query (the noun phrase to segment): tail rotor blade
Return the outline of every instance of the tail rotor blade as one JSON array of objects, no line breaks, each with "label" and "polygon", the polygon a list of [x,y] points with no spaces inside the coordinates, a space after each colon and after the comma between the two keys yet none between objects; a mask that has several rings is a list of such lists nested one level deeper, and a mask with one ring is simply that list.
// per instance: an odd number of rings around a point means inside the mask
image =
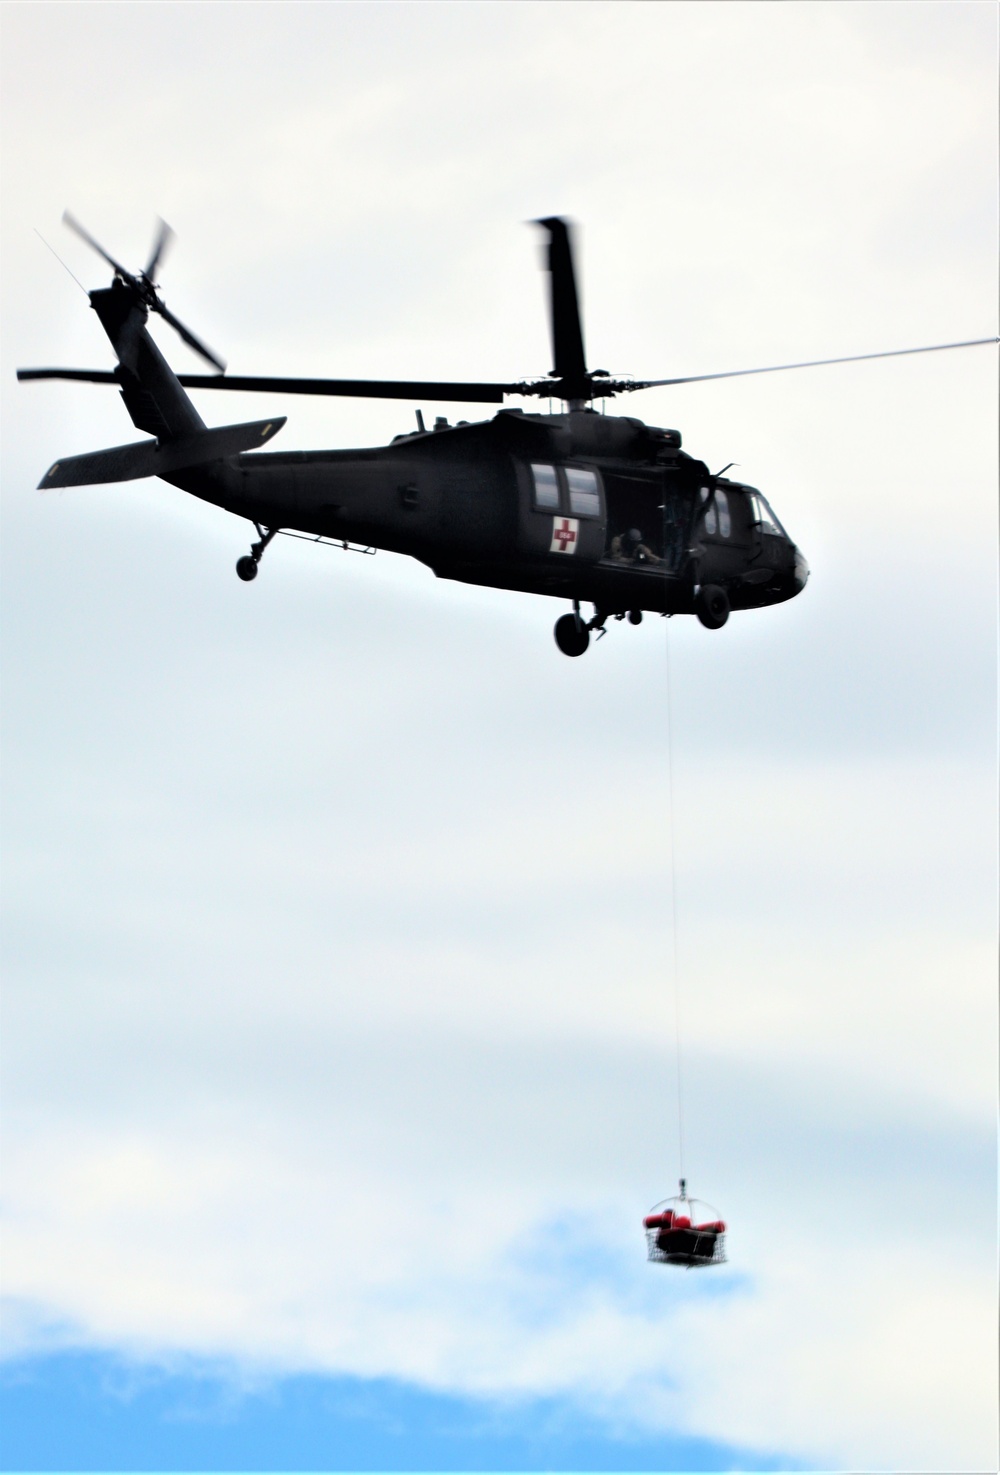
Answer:
[{"label": "tail rotor blade", "polygon": [[186,344],[223,374],[226,368],[226,363],[215,354],[188,329],[183,323],[170,312],[160,300],[156,299],[153,305],[155,310],[173,327]]},{"label": "tail rotor blade", "polygon": [[548,267],[550,274],[550,324],[554,360],[553,373],[557,378],[574,383],[585,380],[587,375],[583,338],[569,227],[566,221],[558,217],[537,221],[549,232]]},{"label": "tail rotor blade", "polygon": [[65,225],[72,230],[111,266],[115,272],[124,278],[129,279],[130,275],[123,266],[112,257],[66,209],[63,214],[62,220]]},{"label": "tail rotor blade", "polygon": [[161,218],[159,222],[159,229],[152,253],[143,274],[146,281],[153,283],[156,272],[166,250],[174,237],[174,233],[170,226]]}]

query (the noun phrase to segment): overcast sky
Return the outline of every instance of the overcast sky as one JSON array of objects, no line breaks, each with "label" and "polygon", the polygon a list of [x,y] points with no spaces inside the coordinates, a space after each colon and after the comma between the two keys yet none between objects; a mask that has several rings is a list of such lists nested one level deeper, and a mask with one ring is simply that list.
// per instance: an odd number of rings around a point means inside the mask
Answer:
[{"label": "overcast sky", "polygon": [[[992,4],[540,4],[4,5],[3,539],[5,623],[4,1347],[10,1380],[36,1379],[67,1350],[258,1390],[306,1373],[368,1389],[376,1413],[388,1385],[503,1412],[516,1436],[547,1399],[666,1466],[689,1439],[715,1460],[858,1468],[983,1469],[996,1464],[995,847],[997,363],[991,348],[640,393],[612,408],[682,431],[688,451],[762,488],[813,569],[803,597],[707,631],[688,618],[615,627],[578,662],[554,648],[555,601],[454,585],[388,553],[367,559],[279,538],[251,587],[234,576],[251,528],[158,482],[36,494],[53,459],[136,438],[117,396],[103,387],[14,383],[18,365],[112,365],[88,302],[34,233],[40,230],[87,289],[106,284],[106,268],[58,223],[68,206],[119,260],[141,266],[161,214],[179,236],[161,272],[164,300],[240,373],[514,379],[551,368],[535,217],[562,212],[576,221],[588,362],[613,373],[660,377],[986,336],[997,331],[997,10]],[[697,1277],[645,1264],[641,1218],[676,1182],[666,705],[667,638],[673,675],[674,813],[688,1179],[730,1222],[728,1266]],[[379,444],[413,425],[414,405],[233,396],[198,404],[209,424],[287,413],[277,448]],[[538,1464],[567,1464],[570,1436],[549,1430]],[[198,363],[159,325],[156,335],[178,370]]]}]

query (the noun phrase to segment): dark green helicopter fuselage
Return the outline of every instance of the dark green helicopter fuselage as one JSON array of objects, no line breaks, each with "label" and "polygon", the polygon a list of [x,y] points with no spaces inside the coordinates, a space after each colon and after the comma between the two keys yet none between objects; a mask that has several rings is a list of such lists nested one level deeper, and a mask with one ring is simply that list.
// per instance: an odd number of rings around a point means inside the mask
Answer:
[{"label": "dark green helicopter fuselage", "polygon": [[545,416],[504,409],[491,420],[399,435],[389,446],[360,450],[251,453],[170,475],[164,479],[263,528],[278,528],[413,556],[442,578],[587,602],[607,616],[631,610],[692,612],[698,587],[713,584],[725,590],[733,610],[786,601],[805,587],[806,563],[755,489],[710,474],[706,465],[681,451],[679,432],[650,428],[634,418],[605,416],[589,410]]}]

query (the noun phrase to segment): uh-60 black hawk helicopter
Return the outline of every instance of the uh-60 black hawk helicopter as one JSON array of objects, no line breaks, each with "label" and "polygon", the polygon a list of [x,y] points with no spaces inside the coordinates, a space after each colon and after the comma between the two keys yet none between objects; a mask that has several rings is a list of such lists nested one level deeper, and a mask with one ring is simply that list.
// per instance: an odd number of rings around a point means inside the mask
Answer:
[{"label": "uh-60 black hawk helicopter", "polygon": [[[223,363],[164,306],[153,280],[172,232],[163,222],[146,269],[131,275],[68,214],[63,218],[114,270],[112,285],[88,295],[119,361],[113,371],[38,369],[18,371],[18,379],[58,378],[117,385],[134,425],[155,438],[55,462],[38,485],[47,489],[155,476],[254,523],[258,538],[235,566],[241,580],[254,580],[263,552],[278,532],[414,556],[443,578],[567,599],[573,608],[556,621],[554,636],[561,652],[578,657],[611,617],[640,623],[643,611],[693,613],[711,630],[724,626],[731,610],[755,608],[791,599],[806,586],[808,565],[758,490],[716,473],[681,449],[680,432],[594,411],[592,401],[646,388],[932,350],[921,348],[662,380],[617,379],[586,366],[569,227],[563,218],[546,219],[553,371],[542,379],[516,383],[419,382],[229,376]],[[208,429],[186,390],[203,389],[500,404],[509,396],[537,396],[563,402],[564,413],[546,415],[502,408],[491,420],[452,426],[440,417],[428,432],[418,409],[418,430],[373,449],[260,453],[285,422],[283,417]],[[149,312],[159,313],[218,373],[175,375],[145,328]],[[591,619],[580,613],[585,601],[595,608]]]}]

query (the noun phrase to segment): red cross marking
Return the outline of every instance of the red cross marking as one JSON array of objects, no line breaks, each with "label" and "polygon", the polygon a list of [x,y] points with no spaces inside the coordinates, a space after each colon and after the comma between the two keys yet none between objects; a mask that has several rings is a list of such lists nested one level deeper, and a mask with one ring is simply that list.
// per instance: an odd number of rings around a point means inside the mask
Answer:
[{"label": "red cross marking", "polygon": [[576,531],[570,528],[569,523],[567,519],[563,519],[562,526],[554,525],[553,532],[553,541],[558,542],[560,546],[560,552],[566,552],[568,545],[576,541],[577,535]]}]

